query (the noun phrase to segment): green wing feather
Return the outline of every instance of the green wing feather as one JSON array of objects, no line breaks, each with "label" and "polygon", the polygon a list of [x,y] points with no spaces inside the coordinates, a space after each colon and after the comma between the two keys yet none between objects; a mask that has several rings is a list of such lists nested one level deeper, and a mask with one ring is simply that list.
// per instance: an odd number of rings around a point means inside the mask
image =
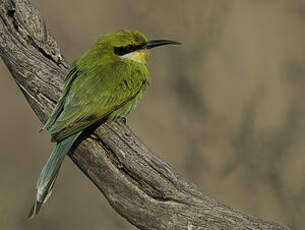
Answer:
[{"label": "green wing feather", "polygon": [[58,101],[56,105],[49,118],[41,130],[47,129],[47,130],[53,125],[56,120],[56,119],[62,110],[63,108],[66,96],[69,91],[70,88],[73,81],[77,76],[78,72],[75,63],[73,63],[68,73],[65,78],[65,83],[61,96]]},{"label": "green wing feather", "polygon": [[[52,140],[59,141],[73,134],[90,126],[96,122],[104,118],[108,115],[118,110],[133,100],[140,94],[142,93],[143,84],[146,84],[148,72],[146,68],[130,68],[130,66],[125,63],[115,63],[105,66],[100,66],[95,69],[90,71],[76,67],[70,71],[71,75],[67,79],[63,94],[49,120],[45,126],[52,136]],[[122,113],[121,116],[126,116],[127,114]],[[131,106],[135,106],[134,102]]]}]

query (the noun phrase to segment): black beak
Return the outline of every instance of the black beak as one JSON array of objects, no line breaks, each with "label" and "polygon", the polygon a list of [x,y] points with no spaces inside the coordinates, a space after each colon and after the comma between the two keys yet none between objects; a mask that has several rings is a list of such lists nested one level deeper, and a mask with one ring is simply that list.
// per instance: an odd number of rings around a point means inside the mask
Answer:
[{"label": "black beak", "polygon": [[166,40],[150,40],[152,41],[148,41],[145,45],[145,48],[149,49],[160,46],[167,45],[180,45],[181,43],[176,41]]}]

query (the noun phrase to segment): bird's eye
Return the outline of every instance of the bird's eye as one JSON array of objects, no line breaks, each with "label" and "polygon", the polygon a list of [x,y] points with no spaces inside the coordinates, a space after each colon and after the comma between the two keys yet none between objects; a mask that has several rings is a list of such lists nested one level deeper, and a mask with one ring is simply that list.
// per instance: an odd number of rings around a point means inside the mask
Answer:
[{"label": "bird's eye", "polygon": [[119,56],[121,56],[125,54],[123,47],[114,47],[114,53]]},{"label": "bird's eye", "polygon": [[136,50],[136,46],[132,45],[126,45],[128,46],[120,47],[114,47],[114,53],[120,56],[121,56],[134,51]]},{"label": "bird's eye", "polygon": [[128,53],[130,53],[143,48],[144,44],[138,45],[130,45],[132,44],[122,47],[114,47],[114,52],[115,54],[120,56],[124,55]]}]

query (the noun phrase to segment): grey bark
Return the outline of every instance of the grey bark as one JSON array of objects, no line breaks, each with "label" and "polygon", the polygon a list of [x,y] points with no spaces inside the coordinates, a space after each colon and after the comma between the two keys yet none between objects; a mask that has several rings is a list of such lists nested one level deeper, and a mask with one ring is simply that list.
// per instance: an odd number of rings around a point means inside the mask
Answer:
[{"label": "grey bark", "polygon": [[[190,230],[199,229],[289,229],[277,223],[268,222],[235,210],[198,191],[195,185],[188,182],[168,164],[160,159],[145,146],[140,140],[123,122],[116,121],[102,125],[93,132],[87,132],[79,142],[70,157],[73,161],[92,181],[104,195],[114,209],[131,223],[141,229],[186,229]],[[0,7],[0,55],[32,108],[43,123],[46,121],[58,98],[63,85],[63,78],[69,66],[65,61],[55,40],[46,28],[44,21],[35,7],[27,0],[2,0]],[[254,194],[249,194],[249,199],[252,199]]]}]

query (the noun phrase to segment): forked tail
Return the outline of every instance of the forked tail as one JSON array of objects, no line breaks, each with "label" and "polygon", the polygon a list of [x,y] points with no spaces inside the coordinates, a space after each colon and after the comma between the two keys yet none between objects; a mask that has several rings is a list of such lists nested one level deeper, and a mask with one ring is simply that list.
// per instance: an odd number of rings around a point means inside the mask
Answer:
[{"label": "forked tail", "polygon": [[49,158],[43,168],[38,179],[36,186],[37,193],[36,194],[36,198],[28,216],[29,219],[33,218],[39,211],[43,204],[47,201],[51,194],[58,172],[63,161],[65,157],[68,153],[73,144],[77,138],[82,132],[79,132],[75,134],[68,137],[60,142],[56,144]]}]

